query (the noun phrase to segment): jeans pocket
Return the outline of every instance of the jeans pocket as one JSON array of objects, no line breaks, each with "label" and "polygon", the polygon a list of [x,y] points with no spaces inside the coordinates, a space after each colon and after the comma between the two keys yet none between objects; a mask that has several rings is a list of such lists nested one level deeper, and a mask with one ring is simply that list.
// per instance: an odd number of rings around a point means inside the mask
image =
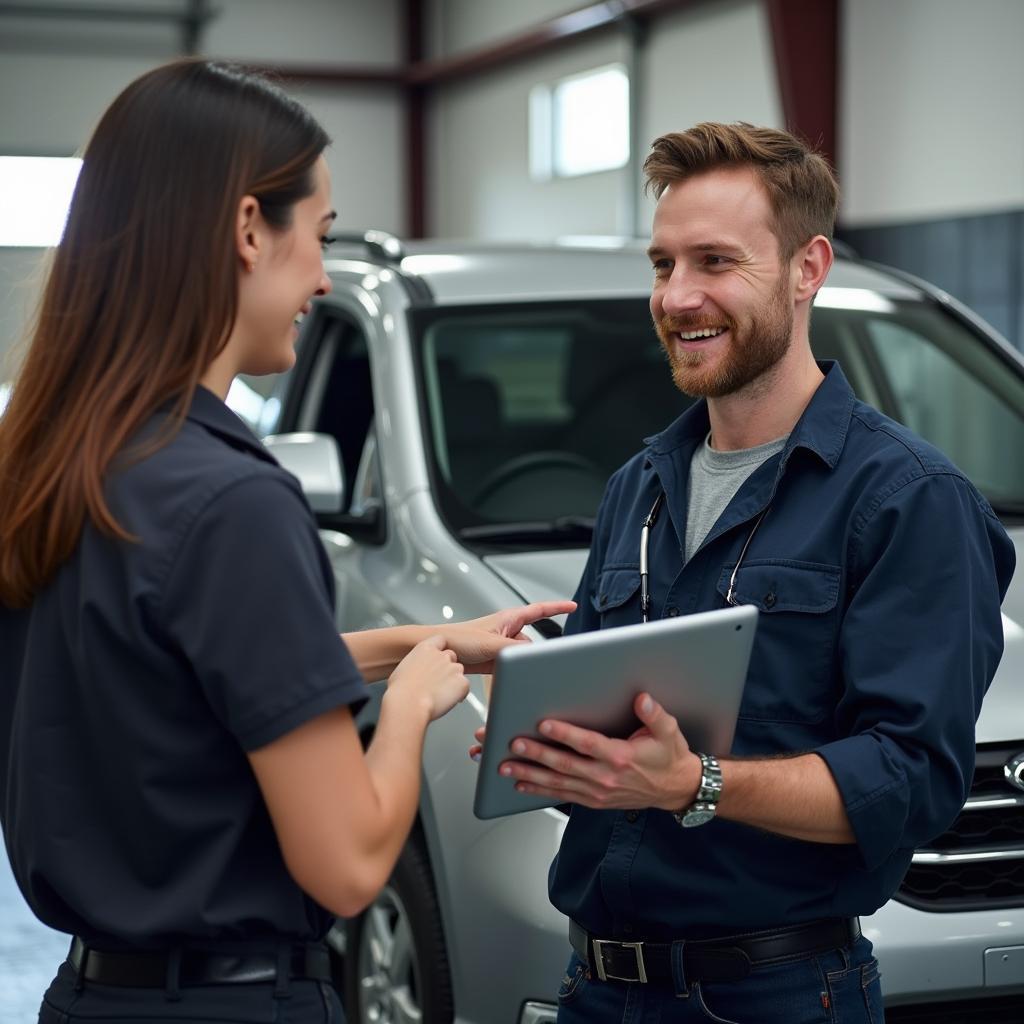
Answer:
[{"label": "jeans pocket", "polygon": [[557,996],[559,1005],[566,1005],[570,1003],[580,995],[589,979],[589,968],[577,955],[573,954],[559,988]]},{"label": "jeans pocket", "polygon": [[793,961],[754,967],[744,979],[733,982],[700,982],[694,985],[691,996],[704,1018],[714,1024],[832,1024],[826,1003],[822,973],[816,958],[804,957]]},{"label": "jeans pocket", "polygon": [[880,978],[877,961],[873,959],[845,970],[829,972],[825,975],[833,1024],[884,1024],[884,1013],[882,1001]]},{"label": "jeans pocket", "polygon": [[741,1024],[741,1022],[731,1020],[720,1016],[713,1012],[707,1005],[701,983],[697,982],[694,986],[691,992],[691,998],[695,998],[697,1007],[707,1020],[719,1024]]}]

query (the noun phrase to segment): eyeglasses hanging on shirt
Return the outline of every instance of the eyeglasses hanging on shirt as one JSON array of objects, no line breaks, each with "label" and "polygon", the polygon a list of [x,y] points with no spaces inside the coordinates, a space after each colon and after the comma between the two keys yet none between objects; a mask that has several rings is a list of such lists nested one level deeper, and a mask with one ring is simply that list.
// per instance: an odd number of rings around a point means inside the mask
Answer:
[{"label": "eyeglasses hanging on shirt", "polygon": [[[650,600],[649,581],[648,552],[650,532],[656,523],[665,499],[665,491],[661,490],[642,525],[640,541],[640,603],[643,623],[649,621]],[[738,602],[735,596],[735,586],[739,570],[755,533],[770,509],[770,504],[759,515],[748,535],[736,564],[730,577],[729,585],[726,595],[726,600],[729,605],[736,606]]]}]

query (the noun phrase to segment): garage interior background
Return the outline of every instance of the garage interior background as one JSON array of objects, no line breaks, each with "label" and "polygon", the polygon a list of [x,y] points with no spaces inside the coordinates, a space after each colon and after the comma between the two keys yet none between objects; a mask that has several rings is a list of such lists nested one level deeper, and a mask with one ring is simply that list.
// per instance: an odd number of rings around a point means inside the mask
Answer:
[{"label": "garage interior background", "polygon": [[[329,152],[340,228],[383,228],[399,234],[535,240],[584,235],[647,235],[653,204],[640,193],[640,165],[654,136],[706,119],[792,126],[821,143],[836,160],[843,188],[840,234],[863,255],[920,274],[966,302],[1020,348],[1024,348],[1024,60],[1024,2],[1015,0],[606,0],[248,0],[38,0],[0,5],[0,156],[71,156],[82,149],[98,116],[125,84],[149,67],[187,51],[273,68],[323,122],[335,141]],[[529,116],[531,90],[609,64],[622,64],[630,79],[631,158],[619,169],[539,181],[531,174]],[[0,874],[1,1019],[14,1019],[15,1005],[34,1006],[67,942],[32,921],[3,862]],[[16,348],[39,292],[45,249],[0,247],[0,384],[14,373]]]},{"label": "garage interior background", "polygon": [[[843,188],[840,234],[863,255],[920,274],[966,302],[1019,347],[1024,347],[1024,63],[1018,58],[1024,20],[1021,0],[675,0],[516,0],[161,0],[0,2],[0,156],[68,156],[80,151],[101,111],[127,82],[152,65],[189,51],[276,69],[335,139],[329,154],[341,227],[379,227],[399,234],[508,239],[647,234],[653,204],[640,195],[640,163],[655,136],[706,119],[788,125],[821,142],[836,160]],[[620,169],[540,181],[531,176],[528,115],[532,88],[610,64],[622,64],[630,78],[631,159]],[[0,358],[21,338],[36,296],[44,250],[0,247]],[[10,357],[0,381],[14,373]]]}]

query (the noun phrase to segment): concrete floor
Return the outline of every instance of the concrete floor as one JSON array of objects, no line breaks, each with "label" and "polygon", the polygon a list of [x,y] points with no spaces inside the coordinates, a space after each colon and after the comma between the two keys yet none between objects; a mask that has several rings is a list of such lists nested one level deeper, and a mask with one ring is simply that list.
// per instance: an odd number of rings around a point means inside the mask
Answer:
[{"label": "concrete floor", "polygon": [[35,918],[16,887],[2,843],[0,843],[0,1021],[4,1024],[33,1024],[37,1019],[41,998],[58,967],[66,956],[71,938],[46,927]]}]

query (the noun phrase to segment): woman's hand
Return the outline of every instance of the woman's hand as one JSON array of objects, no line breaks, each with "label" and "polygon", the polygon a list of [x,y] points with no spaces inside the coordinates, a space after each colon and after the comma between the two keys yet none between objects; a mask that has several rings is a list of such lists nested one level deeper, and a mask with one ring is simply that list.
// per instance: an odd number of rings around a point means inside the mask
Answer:
[{"label": "woman's hand", "polygon": [[438,636],[432,636],[416,645],[399,664],[390,677],[388,684],[388,693],[401,693],[402,698],[419,699],[423,701],[428,712],[430,721],[440,718],[466,697],[469,692],[469,683],[464,673],[464,668],[454,651],[446,648],[445,638]]},{"label": "woman's hand", "polygon": [[493,671],[495,657],[504,646],[530,641],[522,635],[522,630],[528,625],[540,619],[572,612],[577,605],[572,601],[548,601],[507,609],[475,619],[436,627],[438,633],[443,636],[449,648],[456,652],[460,661],[475,673],[488,674]]}]

